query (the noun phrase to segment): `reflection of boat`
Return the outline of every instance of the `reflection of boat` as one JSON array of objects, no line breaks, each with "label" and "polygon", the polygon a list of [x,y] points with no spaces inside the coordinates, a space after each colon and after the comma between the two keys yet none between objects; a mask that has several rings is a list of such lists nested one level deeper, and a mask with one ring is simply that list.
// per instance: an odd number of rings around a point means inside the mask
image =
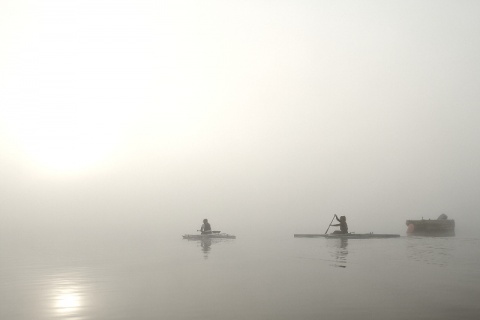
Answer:
[{"label": "reflection of boat", "polygon": [[199,239],[202,250],[204,254],[204,258],[207,259],[208,257],[209,251],[210,253],[212,243],[212,239],[210,238],[205,238],[200,240]]},{"label": "reflection of boat", "polygon": [[216,233],[217,234],[203,235],[184,235],[183,237],[192,243],[197,243],[197,246],[200,247],[202,252],[205,259],[208,259],[210,252],[211,254],[211,249],[212,245],[215,245],[221,243],[233,243],[230,241],[236,237],[232,235]]},{"label": "reflection of boat", "polygon": [[333,233],[329,234],[294,234],[294,237],[311,238],[331,238],[352,239],[360,239],[381,238],[391,238],[400,237],[400,235],[394,234],[375,234],[371,233],[363,234],[350,233],[346,234],[336,233]]},{"label": "reflection of boat", "polygon": [[347,236],[342,238],[338,238],[335,242],[335,240],[327,241],[327,246],[329,249],[330,253],[335,260],[335,263],[331,265],[335,267],[346,268],[347,266],[348,244],[348,240]]},{"label": "reflection of boat", "polygon": [[422,220],[407,220],[406,225],[408,226],[407,233],[412,235],[427,236],[455,236],[455,220],[449,219],[445,214],[441,214],[438,219],[434,220],[424,220],[422,217]]},{"label": "reflection of boat", "polygon": [[213,233],[211,234],[197,234],[193,235],[187,234],[182,236],[184,240],[185,239],[193,240],[212,239],[234,239],[237,237],[236,236],[224,233]]}]

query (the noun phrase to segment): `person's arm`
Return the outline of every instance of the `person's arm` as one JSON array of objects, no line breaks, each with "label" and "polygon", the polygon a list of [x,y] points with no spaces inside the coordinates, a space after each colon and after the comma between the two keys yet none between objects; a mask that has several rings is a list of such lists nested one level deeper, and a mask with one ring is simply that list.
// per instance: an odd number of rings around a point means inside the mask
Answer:
[{"label": "person's arm", "polygon": [[205,225],[203,223],[200,229],[201,232],[205,231],[204,230]]},{"label": "person's arm", "polygon": [[338,222],[341,222],[336,214],[335,213],[335,217]]}]

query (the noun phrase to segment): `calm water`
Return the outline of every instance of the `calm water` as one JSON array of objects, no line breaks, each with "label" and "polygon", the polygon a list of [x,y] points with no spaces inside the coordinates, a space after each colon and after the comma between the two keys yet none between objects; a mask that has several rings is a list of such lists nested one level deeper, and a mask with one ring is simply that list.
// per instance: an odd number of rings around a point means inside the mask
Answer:
[{"label": "calm water", "polygon": [[142,241],[100,241],[93,239],[78,239],[36,240],[27,246],[4,240],[0,245],[0,319],[207,319],[345,319],[352,316],[360,319],[478,319],[480,315],[480,238],[425,238],[403,237],[395,239],[313,239],[293,238],[293,234],[287,237],[266,238],[241,235],[235,240],[205,242],[184,240],[179,237],[150,239]]}]

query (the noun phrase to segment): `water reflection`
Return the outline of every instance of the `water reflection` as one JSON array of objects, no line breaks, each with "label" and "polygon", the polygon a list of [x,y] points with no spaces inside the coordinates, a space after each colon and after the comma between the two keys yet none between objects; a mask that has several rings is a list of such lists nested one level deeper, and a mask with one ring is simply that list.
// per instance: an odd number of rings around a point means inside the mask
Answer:
[{"label": "water reflection", "polygon": [[53,316],[58,319],[82,319],[82,316],[85,312],[87,292],[89,290],[83,275],[79,273],[63,273],[50,276],[52,289],[49,298],[50,309]]},{"label": "water reflection", "polygon": [[193,242],[197,243],[200,248],[203,255],[204,259],[208,259],[209,256],[211,252],[212,245],[217,244],[223,242],[229,241],[229,239],[210,238],[206,238],[204,239],[188,239],[189,242]]},{"label": "water reflection", "polygon": [[204,259],[207,259],[208,257],[209,251],[210,253],[212,243],[212,239],[206,238],[208,239],[202,239],[201,241],[201,245],[204,256]]},{"label": "water reflection", "polygon": [[69,289],[73,291],[66,290],[63,292],[59,293],[56,299],[55,308],[58,314],[64,314],[73,313],[79,310],[82,304],[81,297],[74,289]]},{"label": "water reflection", "polygon": [[348,251],[347,246],[348,248],[348,239],[346,238],[342,238],[338,239],[328,239],[327,243],[330,249],[330,253],[334,259],[334,263],[331,265],[335,267],[346,268]]},{"label": "water reflection", "polygon": [[407,239],[407,258],[414,261],[441,266],[446,266],[453,258],[455,246],[455,239],[451,238],[425,237],[419,237],[409,236]]}]

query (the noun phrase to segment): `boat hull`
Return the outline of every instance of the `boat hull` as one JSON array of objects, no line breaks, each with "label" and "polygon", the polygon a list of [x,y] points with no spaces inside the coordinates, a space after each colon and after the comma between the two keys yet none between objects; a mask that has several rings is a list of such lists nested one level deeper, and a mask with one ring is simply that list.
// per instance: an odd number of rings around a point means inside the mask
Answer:
[{"label": "boat hull", "polygon": [[361,239],[382,238],[396,238],[401,236],[397,234],[375,234],[371,233],[365,234],[360,234],[350,233],[348,234],[294,234],[294,237],[303,238],[331,238],[352,239]]},{"label": "boat hull", "polygon": [[184,240],[185,239],[194,240],[213,239],[236,239],[236,236],[224,233],[217,233],[213,234],[199,234],[191,235],[187,234],[182,236]]},{"label": "boat hull", "polygon": [[406,224],[408,227],[407,232],[409,235],[426,236],[455,236],[455,221],[451,219],[431,220],[425,220],[407,220]]}]

